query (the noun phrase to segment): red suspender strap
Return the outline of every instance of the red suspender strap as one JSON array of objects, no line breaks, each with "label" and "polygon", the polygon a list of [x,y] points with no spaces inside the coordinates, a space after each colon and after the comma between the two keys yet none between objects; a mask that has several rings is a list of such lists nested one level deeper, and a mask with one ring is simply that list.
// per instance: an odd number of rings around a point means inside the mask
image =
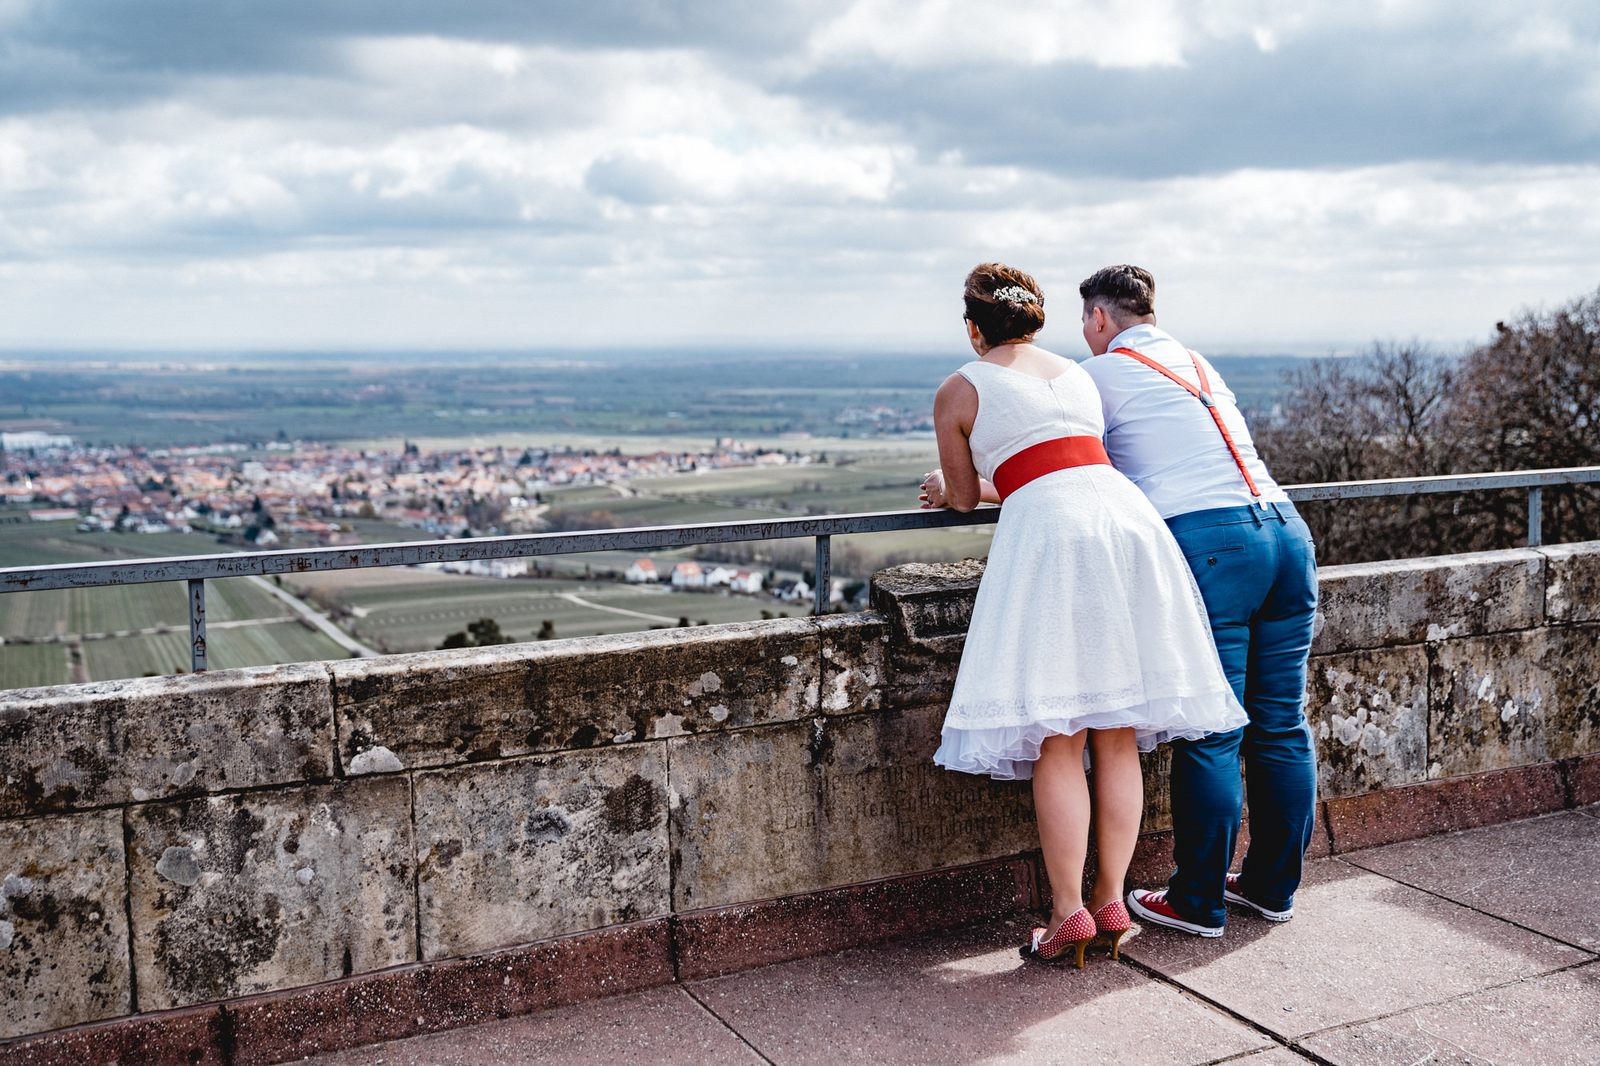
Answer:
[{"label": "red suspender strap", "polygon": [[1004,461],[995,472],[992,482],[1002,500],[1033,480],[1058,470],[1087,465],[1112,465],[1099,437],[1080,435],[1050,440],[1025,448]]},{"label": "red suspender strap", "polygon": [[1189,352],[1199,380],[1199,387],[1190,384],[1163,365],[1135,350],[1128,348],[1116,348],[1114,352],[1128,355],[1171,380],[1199,399],[1210,414],[1252,495],[1257,497],[1261,495],[1239,452],[1235,443],[1212,396],[1208,380],[1198,357],[1193,351]]}]

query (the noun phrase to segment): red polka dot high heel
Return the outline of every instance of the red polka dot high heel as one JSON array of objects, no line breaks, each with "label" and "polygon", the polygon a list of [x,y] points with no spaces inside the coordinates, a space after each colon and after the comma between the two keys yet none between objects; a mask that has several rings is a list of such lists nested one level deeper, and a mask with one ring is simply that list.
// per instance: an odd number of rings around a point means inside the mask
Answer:
[{"label": "red polka dot high heel", "polygon": [[1096,935],[1095,920],[1086,908],[1081,908],[1063,921],[1049,940],[1045,939],[1046,928],[1034,928],[1030,947],[1023,949],[1024,956],[1036,958],[1046,961],[1055,961],[1069,957],[1069,950],[1079,969],[1084,968],[1084,952]]},{"label": "red polka dot high heel", "polygon": [[1119,959],[1119,944],[1121,939],[1131,926],[1131,918],[1122,900],[1112,900],[1093,915],[1096,931],[1093,946],[1109,946],[1111,959]]}]

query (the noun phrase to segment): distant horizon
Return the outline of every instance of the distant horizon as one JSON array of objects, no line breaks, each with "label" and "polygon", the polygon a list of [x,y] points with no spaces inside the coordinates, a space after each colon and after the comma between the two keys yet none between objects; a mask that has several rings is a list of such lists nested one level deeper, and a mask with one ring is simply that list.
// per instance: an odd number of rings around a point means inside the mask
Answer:
[{"label": "distant horizon", "polygon": [[[666,344],[511,346],[416,346],[197,347],[159,346],[122,348],[17,346],[0,348],[0,365],[30,361],[92,364],[104,362],[143,363],[173,362],[185,365],[279,358],[297,360],[361,361],[399,357],[409,361],[441,356],[484,359],[494,361],[523,357],[549,361],[567,358],[629,359],[663,355],[677,357],[702,356],[710,360],[756,357],[765,359],[869,355],[892,359],[971,358],[971,352],[960,341],[915,347],[872,346],[868,342],[793,344]],[[1458,355],[1492,339],[1488,333],[1480,339],[1443,343],[1417,337],[1376,339],[1362,342],[1268,346],[1192,344],[1195,349],[1209,355],[1230,358],[1352,358],[1366,355],[1375,345],[1414,344],[1443,355]],[[1077,350],[1040,338],[1040,345],[1064,357],[1081,360],[1090,356],[1076,336]]]}]

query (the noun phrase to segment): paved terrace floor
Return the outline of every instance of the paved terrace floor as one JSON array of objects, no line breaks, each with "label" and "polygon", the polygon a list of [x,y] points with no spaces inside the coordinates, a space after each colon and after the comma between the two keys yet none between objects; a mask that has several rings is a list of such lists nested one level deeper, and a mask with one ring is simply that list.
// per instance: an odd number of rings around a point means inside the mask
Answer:
[{"label": "paved terrace floor", "polygon": [[1084,971],[1023,961],[1016,950],[1031,922],[1021,917],[488,1024],[315,1058],[317,1066],[484,1066],[513,1063],[700,1064],[1172,1064],[1393,1066],[1511,1064],[1541,1066],[1600,1063],[1600,806],[1384,847],[1315,862],[1288,924],[1274,925],[1234,912],[1223,939],[1205,941],[1150,927],[1124,941],[1122,963],[1095,954]]}]

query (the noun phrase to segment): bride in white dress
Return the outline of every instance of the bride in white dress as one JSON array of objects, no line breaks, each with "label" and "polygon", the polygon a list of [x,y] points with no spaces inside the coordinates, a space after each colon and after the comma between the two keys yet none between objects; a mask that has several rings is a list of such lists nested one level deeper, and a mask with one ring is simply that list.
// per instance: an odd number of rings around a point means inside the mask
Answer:
[{"label": "bride in white dress", "polygon": [[[950,376],[937,392],[934,415],[942,467],[923,482],[925,505],[970,510],[981,502],[1003,502],[935,762],[945,768],[1007,779],[1032,779],[1041,843],[1055,903],[1049,927],[1036,930],[1027,953],[1046,959],[1076,957],[1098,936],[1113,952],[1130,919],[1120,898],[1143,812],[1142,779],[1138,755],[1161,742],[1240,728],[1248,721],[1222,671],[1198,588],[1173,536],[1143,493],[1110,465],[1100,441],[1104,428],[1099,393],[1082,367],[1031,343],[1044,322],[1043,294],[1031,276],[999,264],[982,264],[968,276],[965,294],[969,340],[979,357]],[[1092,756],[1098,874],[1086,909],[1080,896],[1090,820],[1090,795],[1084,767],[1086,742]]]}]

